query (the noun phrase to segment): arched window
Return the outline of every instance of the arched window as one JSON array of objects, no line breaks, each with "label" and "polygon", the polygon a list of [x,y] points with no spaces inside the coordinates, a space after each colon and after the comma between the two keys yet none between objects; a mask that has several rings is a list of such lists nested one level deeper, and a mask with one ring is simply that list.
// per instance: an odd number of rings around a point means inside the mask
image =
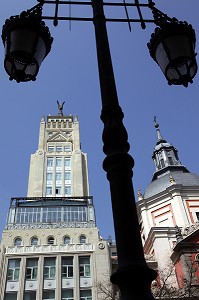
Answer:
[{"label": "arched window", "polygon": [[47,241],[48,245],[51,245],[55,243],[54,237],[50,236],[51,237],[48,237]]},{"label": "arched window", "polygon": [[86,242],[86,236],[85,235],[81,235],[79,239],[80,243],[81,244],[85,244]]},{"label": "arched window", "polygon": [[21,246],[22,244],[22,239],[18,237],[18,239],[17,237],[14,241],[14,245],[17,246]]},{"label": "arched window", "polygon": [[31,245],[38,245],[38,238],[36,237],[32,237],[31,240]]},{"label": "arched window", "polygon": [[70,237],[68,236],[64,236],[63,240],[64,242],[64,244],[69,244],[70,242]]}]

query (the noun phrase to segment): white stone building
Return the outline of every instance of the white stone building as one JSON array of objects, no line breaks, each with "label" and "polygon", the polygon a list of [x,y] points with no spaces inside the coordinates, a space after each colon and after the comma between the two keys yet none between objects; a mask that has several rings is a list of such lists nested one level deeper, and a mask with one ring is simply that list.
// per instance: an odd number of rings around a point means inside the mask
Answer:
[{"label": "white stone building", "polygon": [[92,198],[89,193],[87,158],[86,154],[81,151],[79,131],[79,123],[77,117],[62,115],[63,104],[61,110],[59,105],[59,113],[54,116],[49,115],[46,120],[42,118],[40,125],[38,149],[31,156],[28,189],[28,194],[26,198],[12,198],[5,230],[3,231],[1,245],[0,300],[45,300],[49,299],[64,300],[101,300],[104,296],[98,291],[98,284],[109,279],[111,271],[109,244],[101,238],[95,222],[95,213]]},{"label": "white stone building", "polygon": [[139,190],[138,197],[137,207],[144,250],[146,257],[151,255],[156,263],[156,268],[160,272],[168,272],[169,268],[173,268],[172,276],[170,276],[170,281],[180,288],[184,287],[184,279],[190,271],[187,268],[192,261],[193,267],[193,280],[192,284],[198,286],[199,282],[199,266],[198,262],[199,244],[199,176],[190,172],[180,161],[178,157],[178,153],[177,149],[163,138],[160,132],[159,126],[155,121],[155,126],[157,133],[157,142],[152,155],[155,166],[155,170],[153,174],[151,182],[148,186],[143,194]]}]

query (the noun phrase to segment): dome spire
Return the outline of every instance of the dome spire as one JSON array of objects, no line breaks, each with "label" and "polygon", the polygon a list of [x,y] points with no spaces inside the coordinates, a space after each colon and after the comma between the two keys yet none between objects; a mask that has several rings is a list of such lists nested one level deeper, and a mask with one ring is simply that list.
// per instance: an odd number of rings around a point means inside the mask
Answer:
[{"label": "dome spire", "polygon": [[159,125],[156,120],[156,116],[154,116],[154,127],[156,128],[157,136],[157,140],[158,138],[157,144],[161,143],[162,142],[166,142],[163,138],[160,131],[159,126]]}]

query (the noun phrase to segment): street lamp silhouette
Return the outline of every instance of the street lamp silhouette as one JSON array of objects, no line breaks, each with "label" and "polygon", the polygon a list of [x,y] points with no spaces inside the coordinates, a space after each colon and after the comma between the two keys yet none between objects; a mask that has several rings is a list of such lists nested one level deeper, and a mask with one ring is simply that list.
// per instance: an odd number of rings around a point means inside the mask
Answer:
[{"label": "street lamp silhouette", "polygon": [[[148,45],[150,54],[155,61],[159,65],[167,80],[169,85],[182,85],[186,87],[191,83],[197,72],[197,66],[195,50],[196,37],[194,29],[186,22],[179,21],[175,18],[170,18],[155,7],[154,3],[150,0],[145,5],[136,0],[132,3],[107,3],[100,0],[92,0],[91,2],[81,1],[38,0],[39,4],[19,15],[7,19],[2,31],[2,39],[6,50],[4,63],[5,69],[11,79],[20,82],[35,80],[42,62],[50,51],[53,39],[43,19],[53,20],[56,27],[59,20],[92,21],[95,28],[96,45],[102,104],[101,120],[105,123],[102,137],[104,145],[103,150],[106,156],[103,163],[103,167],[107,174],[110,186],[111,198],[118,259],[118,267],[116,272],[111,275],[111,282],[119,286],[122,300],[147,300],[154,299],[151,293],[151,283],[156,277],[156,271],[149,268],[145,261],[139,227],[133,186],[132,182],[134,159],[128,154],[129,148],[128,135],[123,123],[123,113],[118,100],[106,26],[106,21],[128,22],[129,26],[133,22],[140,22],[143,29],[146,27],[145,23],[150,22],[158,26],[155,30]],[[91,18],[73,17],[58,17],[58,5],[87,5],[92,6],[93,14]],[[130,19],[126,13],[126,19],[109,19],[104,16],[104,5],[127,7],[133,7],[138,10],[139,19]],[[55,5],[55,16],[42,16],[42,9],[45,4]],[[151,9],[153,19],[144,21],[141,10],[143,7]]]}]

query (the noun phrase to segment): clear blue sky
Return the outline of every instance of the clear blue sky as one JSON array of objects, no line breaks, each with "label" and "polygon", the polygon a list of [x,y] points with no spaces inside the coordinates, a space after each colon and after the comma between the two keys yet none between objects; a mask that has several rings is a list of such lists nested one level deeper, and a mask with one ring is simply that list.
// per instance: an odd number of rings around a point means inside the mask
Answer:
[{"label": "clear blue sky", "polygon": [[[101,105],[95,43],[93,23],[72,22],[71,29],[68,22],[60,22],[58,27],[54,27],[51,21],[46,21],[54,38],[52,49],[42,65],[36,81],[27,83],[18,83],[9,80],[3,66],[4,54],[3,43],[0,47],[0,86],[1,116],[0,195],[1,206],[0,215],[0,233],[4,228],[10,197],[27,197],[27,190],[30,154],[36,152],[38,141],[39,126],[42,115],[57,114],[57,106],[56,101],[65,101],[64,114],[77,114],[79,118],[82,150],[88,154],[90,189],[91,194],[94,198],[98,226],[103,237],[114,236],[109,188],[105,173],[102,168],[102,162],[104,158],[101,136],[102,130],[102,123],[100,119]],[[163,137],[178,149],[181,162],[192,172],[199,174],[199,163],[198,154],[199,142],[198,138],[199,120],[199,74],[194,79],[194,83],[187,88],[180,86],[169,86],[159,68],[150,56],[146,45],[155,28],[155,24],[148,24],[146,29],[142,30],[139,24],[132,24],[132,31],[130,32],[127,24],[114,23],[107,25],[117,88],[120,104],[124,113],[124,123],[128,132],[130,147],[130,153],[135,160],[133,183],[136,195],[139,187],[143,193],[150,182],[154,171],[154,167],[151,155],[156,142],[156,134],[153,124],[153,118],[156,114]],[[199,38],[199,0],[155,0],[156,7],[169,15],[192,24],[196,31],[197,39],[196,52],[198,52]],[[37,4],[36,0],[1,0],[0,7],[1,15],[0,20],[2,28],[6,18],[19,14],[22,10],[26,10]],[[129,14],[133,15],[133,10],[129,9]],[[125,199],[121,199],[122,200],[125,206]]]}]

